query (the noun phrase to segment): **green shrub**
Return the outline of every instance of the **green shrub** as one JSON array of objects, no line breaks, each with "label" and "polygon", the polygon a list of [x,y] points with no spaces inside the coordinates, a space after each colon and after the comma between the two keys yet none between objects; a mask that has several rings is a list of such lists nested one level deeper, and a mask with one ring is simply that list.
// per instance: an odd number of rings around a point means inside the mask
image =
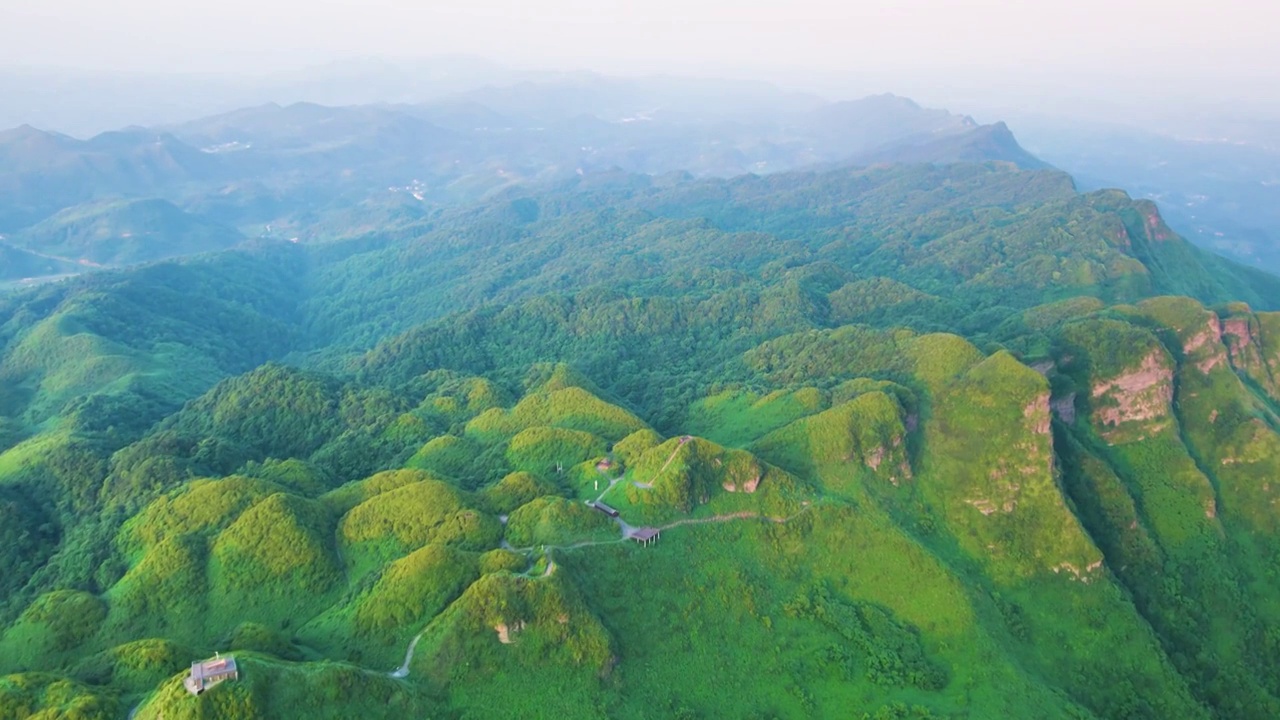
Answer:
[{"label": "green shrub", "polygon": [[0,677],[0,718],[33,718],[40,720],[58,718],[68,720],[111,720],[120,716],[122,712],[119,702],[112,693],[89,688],[73,681],[42,673],[29,673]]},{"label": "green shrub", "polygon": [[480,574],[477,556],[441,545],[430,544],[388,565],[372,588],[358,599],[355,606],[355,628],[357,633],[386,643],[407,642],[431,619],[462,593]]},{"label": "green shrub", "polygon": [[272,655],[285,660],[301,660],[301,654],[297,647],[287,638],[272,628],[257,622],[243,622],[236,626],[219,646],[231,651],[250,650]]},{"label": "green shrub", "polygon": [[473,440],[452,435],[445,435],[432,439],[420,448],[406,463],[406,467],[420,469],[438,473],[442,476],[461,479],[466,477],[472,472],[474,462],[481,449]]},{"label": "green shrub", "polygon": [[509,474],[496,484],[484,489],[482,496],[493,513],[508,514],[517,508],[539,497],[557,494],[557,489],[555,485],[529,472],[519,471]]},{"label": "green shrub", "polygon": [[325,494],[319,499],[337,515],[344,515],[360,504],[380,494],[422,481],[428,480],[447,484],[445,480],[429,472],[413,469],[383,471],[365,479],[348,483]]},{"label": "green shrub", "polygon": [[431,543],[451,544],[464,549],[484,550],[496,545],[501,532],[499,521],[474,508],[468,496],[453,486],[437,480],[425,479],[379,494],[356,506],[342,518],[339,527],[339,536],[345,544],[366,543],[391,543],[401,555]]},{"label": "green shrub", "polygon": [[125,524],[121,534],[122,543],[126,548],[135,552],[157,544],[164,540],[186,534],[215,534],[227,527],[244,511],[264,498],[279,491],[279,487],[263,480],[241,477],[230,477],[219,480],[206,479],[190,481],[181,488],[155,500]]},{"label": "green shrub", "polygon": [[329,514],[320,504],[277,492],[247,510],[214,540],[211,556],[215,575],[230,593],[241,595],[263,594],[278,597],[282,595],[304,596],[322,594],[340,583],[340,572],[331,546],[332,528]]},{"label": "green shrub", "polygon": [[79,679],[97,685],[109,685],[130,694],[148,692],[164,680],[187,667],[196,656],[192,651],[167,640],[155,638],[130,642],[90,656],[74,664],[72,674]]},{"label": "green shrub", "polygon": [[[878,390],[870,390],[828,410],[798,421],[766,436],[753,445],[751,449],[771,461],[796,472],[813,473],[822,465],[843,465],[853,467],[853,473],[842,473],[841,479],[852,480],[862,471],[896,484],[910,480],[912,473],[906,450],[907,435],[902,409],[895,399]],[[849,486],[843,483],[831,489],[847,494]]]},{"label": "green shrub", "polygon": [[180,675],[171,678],[139,707],[136,717],[140,720],[220,720],[363,717],[392,719],[411,717],[431,717],[441,710],[419,686],[349,665],[331,662],[287,663],[243,651],[235,655],[240,673],[239,680],[225,682],[194,698],[183,688]]},{"label": "green shrub", "polygon": [[108,625],[116,632],[135,637],[174,632],[179,639],[197,637],[202,633],[207,606],[208,581],[207,576],[208,542],[198,535],[179,535],[162,540],[150,548],[106,594],[109,606]]},{"label": "green shrub", "polygon": [[642,455],[663,442],[662,437],[654,431],[646,428],[637,431],[627,436],[615,444],[612,449],[613,454],[622,462],[624,466],[629,466],[636,462]]},{"label": "green shrub", "polygon": [[331,489],[334,483],[330,477],[318,467],[310,463],[294,458],[286,460],[278,460],[269,458],[261,462],[249,462],[240,472],[244,475],[260,479],[308,497],[316,497]]},{"label": "green shrub", "polygon": [[619,532],[615,524],[605,515],[581,502],[559,497],[541,497],[521,506],[511,513],[507,523],[506,534],[508,542],[517,547],[540,545],[568,544],[587,540],[617,537]]},{"label": "green shrub", "polygon": [[539,426],[547,426],[587,432],[611,441],[616,441],[635,431],[645,427],[644,422],[628,411],[605,402],[579,387],[568,387],[548,392],[527,395],[509,411],[497,409],[488,410],[467,424],[467,432],[486,438],[497,436],[513,436],[523,429]]},{"label": "green shrub", "polygon": [[509,572],[514,573],[525,569],[530,563],[525,556],[510,550],[500,548],[486,552],[479,557],[478,566],[481,573],[486,574]]},{"label": "green shrub", "polygon": [[569,467],[604,455],[607,446],[603,440],[588,432],[549,427],[533,427],[522,431],[511,439],[506,452],[507,460],[514,469],[527,471],[543,477],[555,476],[557,468]]},{"label": "green shrub", "polygon": [[107,614],[107,605],[99,598],[83,591],[59,590],[42,595],[25,610],[18,622],[45,626],[53,636],[56,651],[65,651],[83,644],[97,633]]},{"label": "green shrub", "polygon": [[[506,574],[486,574],[470,586],[428,629],[421,642],[412,668],[438,682],[462,680],[503,668],[528,672],[535,668],[545,671],[558,666],[585,667],[596,673],[605,673],[613,661],[612,643],[607,631],[585,606],[580,596],[555,573],[551,577],[534,579]],[[453,662],[460,657],[474,658],[470,666]]]}]

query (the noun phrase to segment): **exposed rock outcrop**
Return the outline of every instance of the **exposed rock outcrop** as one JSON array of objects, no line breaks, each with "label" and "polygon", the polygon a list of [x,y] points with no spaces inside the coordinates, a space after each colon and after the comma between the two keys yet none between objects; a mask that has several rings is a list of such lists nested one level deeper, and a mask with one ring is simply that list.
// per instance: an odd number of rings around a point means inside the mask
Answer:
[{"label": "exposed rock outcrop", "polygon": [[1033,402],[1024,408],[1023,415],[1031,421],[1032,432],[1041,435],[1046,435],[1050,432],[1051,420],[1051,405],[1049,392],[1045,392],[1037,397]]},{"label": "exposed rock outcrop", "polygon": [[1067,573],[1071,579],[1088,584],[1092,581],[1095,575],[1102,567],[1102,560],[1097,560],[1081,568],[1067,561],[1051,568],[1055,574]]},{"label": "exposed rock outcrop", "polygon": [[760,483],[761,476],[757,474],[739,485],[732,480],[727,480],[722,484],[722,488],[729,492],[743,492],[749,494],[756,492]]},{"label": "exposed rock outcrop", "polygon": [[1162,351],[1154,350],[1142,360],[1138,367],[1112,378],[1095,382],[1091,394],[1095,401],[1094,420],[1105,436],[1109,434],[1107,430],[1127,423],[1160,419],[1167,416],[1173,398],[1172,363]]}]

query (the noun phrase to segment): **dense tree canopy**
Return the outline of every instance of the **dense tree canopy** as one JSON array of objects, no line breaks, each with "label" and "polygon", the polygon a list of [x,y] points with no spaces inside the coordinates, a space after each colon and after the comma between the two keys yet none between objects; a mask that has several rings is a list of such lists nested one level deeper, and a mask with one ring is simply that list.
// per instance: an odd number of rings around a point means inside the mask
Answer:
[{"label": "dense tree canopy", "polygon": [[[212,255],[77,277],[0,298],[0,674],[0,717],[46,712],[102,717],[139,704],[138,717],[285,717],[336,714],[509,717],[530,703],[565,717],[1268,717],[1280,714],[1276,494],[1280,408],[1280,280],[1202,253],[1171,232],[1150,204],[1113,192],[1081,194],[1058,172],[978,164],[882,166],[718,180],[607,175],[503,192],[485,202],[326,244],[259,243]],[[193,700],[180,689],[184,665],[212,651],[239,650],[244,678]]]}]

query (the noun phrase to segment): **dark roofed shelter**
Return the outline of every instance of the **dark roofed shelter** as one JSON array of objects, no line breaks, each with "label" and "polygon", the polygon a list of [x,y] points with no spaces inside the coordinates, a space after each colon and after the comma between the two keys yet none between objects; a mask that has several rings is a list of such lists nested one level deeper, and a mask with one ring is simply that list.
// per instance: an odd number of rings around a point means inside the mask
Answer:
[{"label": "dark roofed shelter", "polygon": [[596,502],[591,505],[596,509],[611,517],[618,517],[619,513],[617,510],[601,502]]},{"label": "dark roofed shelter", "polygon": [[652,542],[656,541],[660,536],[660,530],[656,528],[638,528],[631,533],[631,538],[636,541],[646,546]]},{"label": "dark roofed shelter", "polygon": [[226,680],[238,680],[238,669],[234,656],[228,656],[224,657],[216,655],[213,659],[192,663],[190,674],[184,680],[184,686],[193,695],[198,695],[210,688]]}]

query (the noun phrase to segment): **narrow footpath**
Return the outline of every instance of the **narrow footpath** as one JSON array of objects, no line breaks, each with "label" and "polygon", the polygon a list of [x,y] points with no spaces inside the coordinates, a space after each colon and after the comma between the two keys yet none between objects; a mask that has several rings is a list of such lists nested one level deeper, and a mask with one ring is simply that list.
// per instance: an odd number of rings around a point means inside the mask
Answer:
[{"label": "narrow footpath", "polygon": [[[806,500],[801,510],[788,517],[767,516],[753,511],[744,511],[715,515],[703,518],[687,518],[654,528],[660,531],[686,526],[757,519],[778,524],[785,524],[810,510],[812,505]],[[565,545],[542,545],[523,548],[512,548],[503,541],[505,547],[517,552],[529,552],[536,549],[547,550],[568,550],[580,548],[623,543],[629,540],[636,530],[619,517],[615,519],[621,531],[621,537],[617,539],[598,541],[587,541]],[[406,678],[418,643],[427,630],[425,628],[414,637],[408,646],[403,664],[388,675],[394,678]],[[538,576],[524,575],[536,579],[550,577],[558,566],[553,561],[548,560],[547,568]]]}]

